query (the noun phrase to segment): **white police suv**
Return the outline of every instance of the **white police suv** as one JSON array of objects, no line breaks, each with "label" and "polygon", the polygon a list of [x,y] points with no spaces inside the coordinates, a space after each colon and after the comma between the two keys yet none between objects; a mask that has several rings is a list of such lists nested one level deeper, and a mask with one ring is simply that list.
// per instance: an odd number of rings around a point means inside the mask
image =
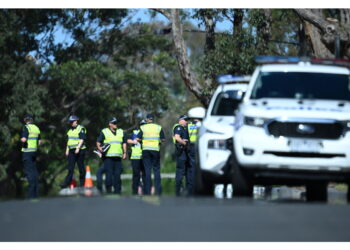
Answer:
[{"label": "white police suv", "polygon": [[232,160],[233,172],[232,178],[233,196],[251,196],[254,184],[267,184],[305,185],[307,200],[327,201],[327,185],[330,181],[350,183],[350,99],[349,62],[338,60],[303,59],[295,57],[257,57],[256,62],[260,64],[254,72],[245,95],[237,111],[233,139],[234,156]]},{"label": "white police suv", "polygon": [[234,124],[234,113],[247,87],[250,77],[248,76],[241,76],[223,75],[218,77],[217,81],[221,84],[217,88],[212,97],[199,131],[197,147],[197,161],[196,182],[195,189],[197,194],[201,194],[212,195],[214,191],[214,183],[230,183],[230,165],[228,160],[232,152],[232,140]]}]

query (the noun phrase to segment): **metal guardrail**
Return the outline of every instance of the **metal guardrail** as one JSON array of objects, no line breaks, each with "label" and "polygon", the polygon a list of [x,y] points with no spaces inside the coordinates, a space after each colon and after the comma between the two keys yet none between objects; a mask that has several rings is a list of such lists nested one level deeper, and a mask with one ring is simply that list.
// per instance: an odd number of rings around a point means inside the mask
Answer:
[{"label": "metal guardrail", "polygon": [[[175,179],[175,173],[161,173],[161,178],[164,179],[173,179],[171,178]],[[122,174],[121,177],[122,180],[131,180],[132,178],[132,174]],[[93,181],[96,181],[96,175],[93,175],[91,176]],[[21,181],[27,181],[27,178],[22,176]],[[103,175],[103,180],[105,179],[105,175]]]},{"label": "metal guardrail", "polygon": [[[175,173],[161,173],[161,178],[164,179],[170,179],[175,178]],[[121,177],[122,180],[131,180],[132,178],[132,174],[122,174]],[[92,175],[92,180],[95,181],[96,181],[96,175]],[[104,174],[103,178],[103,180],[105,176]]]}]

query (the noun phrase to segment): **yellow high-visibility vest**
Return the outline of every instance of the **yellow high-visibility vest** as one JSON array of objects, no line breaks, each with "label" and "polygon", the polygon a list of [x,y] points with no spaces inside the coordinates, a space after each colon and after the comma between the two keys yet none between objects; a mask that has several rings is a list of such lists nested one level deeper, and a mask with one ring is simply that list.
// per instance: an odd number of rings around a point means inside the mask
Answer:
[{"label": "yellow high-visibility vest", "polygon": [[160,125],[152,123],[148,123],[141,126],[140,128],[143,134],[142,137],[142,149],[144,150],[148,150],[159,151],[160,149],[159,145],[160,143],[160,132],[162,128]]},{"label": "yellow high-visibility vest", "polygon": [[[131,149],[132,151],[130,159],[141,159],[142,157],[142,148],[140,143],[138,142],[137,144],[133,145],[132,145]],[[136,137],[140,131],[141,130],[133,130],[133,135]]]},{"label": "yellow high-visibility vest", "polygon": [[172,132],[173,136],[173,143],[176,144],[176,141],[174,131],[177,126],[183,126],[181,124],[177,123],[173,126]]},{"label": "yellow high-visibility vest", "polygon": [[27,140],[27,147],[25,148],[22,147],[21,151],[24,152],[36,152],[38,147],[38,138],[40,134],[40,130],[36,125],[32,124],[28,124],[26,125],[25,125],[28,130],[29,134]]},{"label": "yellow high-visibility vest", "polygon": [[[85,134],[86,132],[86,130],[84,126],[79,125],[74,129],[69,129],[69,131],[67,133],[68,139],[67,146],[69,149],[73,149],[77,148],[78,145],[80,140],[79,135],[82,130],[85,129]],[[83,144],[81,147],[81,149],[85,149],[87,147]]]},{"label": "yellow high-visibility vest", "polygon": [[191,143],[195,143],[197,140],[198,132],[198,128],[196,124],[191,122],[191,123],[188,124],[188,127],[189,139]]},{"label": "yellow high-visibility vest", "polygon": [[106,157],[122,157],[123,153],[122,145],[123,141],[123,137],[124,133],[122,129],[118,128],[115,135],[112,132],[109,128],[106,128],[102,130],[102,134],[103,133],[105,138],[103,142],[105,144],[109,144],[111,145],[107,152],[106,153]]}]

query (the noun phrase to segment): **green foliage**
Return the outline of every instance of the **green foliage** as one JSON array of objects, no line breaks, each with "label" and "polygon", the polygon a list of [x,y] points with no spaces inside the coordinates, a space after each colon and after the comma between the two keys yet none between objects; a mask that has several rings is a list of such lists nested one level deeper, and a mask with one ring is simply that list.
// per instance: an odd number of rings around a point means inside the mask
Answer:
[{"label": "green foliage", "polygon": [[[80,119],[80,123],[87,128],[88,137],[87,141],[88,149],[86,161],[95,171],[100,163],[92,153],[98,135],[103,128],[107,126],[107,119],[115,115],[120,121],[119,126],[124,129],[127,135],[135,128],[146,113],[155,113],[156,122],[162,125],[167,141],[162,147],[162,172],[174,172],[175,165],[172,153],[174,149],[171,140],[172,133],[171,129],[178,116],[199,103],[183,84],[175,57],[171,35],[160,35],[156,31],[169,27],[162,22],[144,23],[127,21],[129,10],[121,9],[1,9],[0,14],[0,138],[2,139],[0,165],[0,196],[23,197],[27,183],[23,179],[23,175],[19,142],[23,126],[22,120],[23,114],[30,113],[34,115],[35,123],[41,128],[43,144],[40,148],[38,160],[41,188],[43,195],[54,195],[58,190],[58,185],[66,174],[66,159],[64,153],[66,145],[67,119],[70,114],[76,114]],[[205,33],[184,33],[192,64],[191,68],[203,84],[202,92],[209,95],[216,86],[205,84],[203,79],[212,79],[219,74],[251,74],[254,67],[253,57],[258,54],[298,54],[298,48],[290,44],[274,42],[280,40],[297,42],[299,20],[291,10],[272,10],[271,40],[267,46],[260,46],[262,41],[257,34],[257,29],[265,20],[259,10],[244,10],[243,33],[239,36],[230,32],[215,35],[215,48],[204,55]],[[183,9],[181,17],[187,30],[196,29],[189,19],[196,19],[202,26],[206,17],[213,17],[214,21],[228,20],[228,14],[233,14],[234,10],[207,9],[191,11]],[[54,41],[57,30],[70,37],[70,41],[62,43]],[[173,192],[173,180],[166,180],[168,193]],[[125,171],[130,171],[129,162],[125,161]]]},{"label": "green foliage", "polygon": [[[38,165],[42,194],[51,195],[58,191],[58,184],[62,182],[66,173],[66,159],[64,154],[66,145],[66,133],[69,127],[67,119],[70,114],[78,115],[81,124],[86,126],[88,135],[87,143],[88,149],[86,162],[99,166],[92,152],[97,138],[101,130],[106,127],[108,118],[115,115],[120,121],[119,126],[125,130],[126,136],[138,125],[140,119],[150,112],[160,117],[168,110],[172,103],[169,88],[173,85],[180,85],[180,78],[177,73],[177,65],[172,52],[171,39],[153,34],[154,25],[132,24],[125,28],[120,24],[126,14],[126,10],[44,10],[40,11],[2,10],[0,14],[0,38],[0,61],[3,66],[0,70],[0,95],[1,113],[0,132],[3,143],[0,149],[3,156],[0,161],[0,176],[1,196],[12,196],[23,197],[27,183],[23,178],[19,140],[23,126],[22,117],[26,112],[34,115],[36,124],[41,128],[43,145],[39,149]],[[60,25],[75,41],[70,45],[53,43],[53,29]],[[34,39],[39,35],[44,38],[40,40]],[[35,58],[27,53],[35,53]]]}]

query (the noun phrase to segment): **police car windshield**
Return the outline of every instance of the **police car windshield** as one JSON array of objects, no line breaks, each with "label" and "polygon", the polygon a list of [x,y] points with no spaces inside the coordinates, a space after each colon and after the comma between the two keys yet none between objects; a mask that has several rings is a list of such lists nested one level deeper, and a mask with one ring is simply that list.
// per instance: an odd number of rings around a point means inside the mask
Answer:
[{"label": "police car windshield", "polygon": [[240,101],[233,99],[237,91],[235,90],[230,90],[219,94],[216,99],[212,110],[211,115],[218,116],[230,116],[234,115],[234,112],[237,108]]},{"label": "police car windshield", "polygon": [[261,72],[252,91],[251,99],[270,98],[316,99],[335,100],[345,100],[350,101],[350,90],[349,75],[345,75],[325,73],[287,72]]}]

